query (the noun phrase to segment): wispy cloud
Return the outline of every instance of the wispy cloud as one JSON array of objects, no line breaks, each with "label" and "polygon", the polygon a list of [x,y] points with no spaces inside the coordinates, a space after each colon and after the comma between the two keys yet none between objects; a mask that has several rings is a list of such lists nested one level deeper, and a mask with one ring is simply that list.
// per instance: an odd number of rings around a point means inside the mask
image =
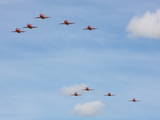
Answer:
[{"label": "wispy cloud", "polygon": [[129,32],[128,36],[131,37],[137,37],[142,36],[140,37],[156,38],[160,38],[160,9],[155,12],[157,13],[152,13],[148,11],[143,15],[142,16],[138,16],[138,15],[133,17],[130,21],[128,26],[127,27],[127,32]]},{"label": "wispy cloud", "polygon": [[103,109],[106,105],[100,101],[92,101],[94,102],[90,102],[83,104],[79,104],[75,105],[72,111],[70,111],[71,114],[84,117],[92,117],[98,115],[103,115],[103,112],[102,107]]}]

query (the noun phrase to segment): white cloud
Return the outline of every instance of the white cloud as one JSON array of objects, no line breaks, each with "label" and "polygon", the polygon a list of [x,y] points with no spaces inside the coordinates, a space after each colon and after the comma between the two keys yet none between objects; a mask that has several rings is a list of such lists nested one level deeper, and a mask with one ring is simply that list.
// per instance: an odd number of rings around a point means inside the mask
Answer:
[{"label": "white cloud", "polygon": [[142,36],[140,37],[156,38],[160,38],[160,9],[155,12],[157,13],[151,13],[148,11],[142,16],[135,16],[130,20],[129,25],[128,25],[126,30],[128,31],[126,32],[129,32],[128,36],[131,37],[137,37]]},{"label": "white cloud", "polygon": [[76,92],[81,92],[82,90],[83,89],[87,87],[87,85],[86,84],[82,84],[80,85],[76,85],[67,87],[65,86],[61,88],[61,90],[62,94],[67,96],[72,94]]},{"label": "white cloud", "polygon": [[72,111],[70,111],[71,114],[84,117],[92,117],[96,115],[102,115],[103,113],[103,112],[102,108],[105,107],[105,103],[104,105],[101,101],[95,101],[87,103],[86,103],[82,105],[83,104],[79,104],[75,105]]}]

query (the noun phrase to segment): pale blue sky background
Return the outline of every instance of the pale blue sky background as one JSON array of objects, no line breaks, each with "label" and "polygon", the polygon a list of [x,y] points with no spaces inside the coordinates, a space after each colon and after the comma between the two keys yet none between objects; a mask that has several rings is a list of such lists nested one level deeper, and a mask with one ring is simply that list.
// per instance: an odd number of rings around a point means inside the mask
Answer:
[{"label": "pale blue sky background", "polygon": [[[129,120],[160,120],[160,79],[160,40],[156,39],[137,37],[139,38],[128,38],[126,28],[132,18],[138,14],[143,15],[146,11],[155,12],[160,8],[160,0],[0,0],[0,25],[1,23],[0,36],[0,119],[3,120],[64,120],[90,120],[88,119],[97,120]],[[101,115],[89,118],[75,116],[70,114],[70,112],[76,104],[90,102],[92,101],[100,101],[107,105],[104,109],[104,115]],[[84,83],[90,87],[95,89],[93,92],[85,93],[80,97],[66,97],[60,94],[60,89],[64,86],[76,85]],[[39,27],[36,29],[21,29],[28,31],[25,33],[10,33],[16,28],[22,28],[29,23]],[[67,26],[58,24],[66,19],[77,24]],[[92,31],[82,31],[88,24],[99,29]],[[51,17],[50,19],[34,19],[41,13]],[[116,97],[104,97],[103,95],[109,92],[116,93]],[[127,101],[132,98],[136,98],[142,101],[139,103],[132,103]]]}]

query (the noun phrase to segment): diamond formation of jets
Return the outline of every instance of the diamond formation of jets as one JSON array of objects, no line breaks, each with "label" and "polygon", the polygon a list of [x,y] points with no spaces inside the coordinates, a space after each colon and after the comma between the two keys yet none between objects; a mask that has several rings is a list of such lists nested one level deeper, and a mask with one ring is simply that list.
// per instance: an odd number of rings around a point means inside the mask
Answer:
[{"label": "diamond formation of jets", "polygon": [[107,95],[103,95],[106,96],[110,96],[108,97],[112,96],[115,96],[115,94],[108,93]]},{"label": "diamond formation of jets", "polygon": [[83,94],[78,94],[76,91],[73,95],[72,93],[71,96],[81,96]]},{"label": "diamond formation of jets", "polygon": [[81,89],[84,90],[88,91],[91,90],[95,90],[93,89],[89,89],[89,87],[84,88],[86,89]]},{"label": "diamond formation of jets", "polygon": [[35,26],[31,26],[33,25],[28,23],[26,27],[22,27],[25,28],[30,28],[28,29],[37,28],[39,27]]},{"label": "diamond formation of jets", "polygon": [[128,101],[135,102],[140,102],[140,100],[137,100],[134,98],[131,100]]},{"label": "diamond formation of jets", "polygon": [[45,15],[41,14],[40,13],[39,17],[35,17],[35,18],[39,18],[43,19],[48,18],[52,18],[50,17],[45,17]]},{"label": "diamond formation of jets", "polygon": [[92,27],[88,25],[87,28],[82,29],[85,30],[91,30],[89,31],[97,29],[99,28],[92,28]]},{"label": "diamond formation of jets", "polygon": [[25,31],[21,31],[21,29],[16,28],[15,31],[11,31],[14,32],[20,33],[23,32],[27,32]]},{"label": "diamond formation of jets", "polygon": [[67,20],[64,20],[64,23],[59,23],[62,25],[63,24],[67,25],[71,24],[75,24],[76,23],[71,23]]}]

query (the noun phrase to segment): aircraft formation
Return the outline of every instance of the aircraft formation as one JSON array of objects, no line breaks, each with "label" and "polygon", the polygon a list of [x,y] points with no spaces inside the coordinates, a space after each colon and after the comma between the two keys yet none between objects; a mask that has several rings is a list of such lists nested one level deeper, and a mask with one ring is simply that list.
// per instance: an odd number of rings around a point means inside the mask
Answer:
[{"label": "aircraft formation", "polygon": [[[58,23],[61,25],[65,25],[76,24],[68,21],[70,20],[64,20],[64,22],[62,23]],[[24,28],[30,28],[28,29],[39,28],[36,26],[31,26],[33,25],[28,23],[27,26],[23,27]],[[38,18],[43,19],[50,18],[52,17],[45,17],[45,15],[41,14],[40,13],[39,17],[34,17],[37,19]],[[82,30],[91,30],[89,31],[97,29],[99,28],[92,28],[92,27],[88,25],[87,28],[83,28]],[[14,32],[21,33],[22,32],[22,33],[27,31],[20,31],[22,30],[17,28],[16,27],[15,31],[11,31]],[[82,94],[78,94],[76,91],[73,95],[72,93],[71,96],[82,96]],[[115,94],[112,94],[108,92],[109,93],[103,96],[110,96],[108,97],[115,96]],[[131,100],[128,101],[135,102],[140,102],[140,100],[137,100],[134,98]],[[84,88],[86,89],[81,89],[86,91],[95,90],[93,89],[89,89],[89,87]]]},{"label": "aircraft formation", "polygon": [[[69,20],[64,20],[64,22],[62,23],[59,24],[61,25],[65,24],[64,25],[76,24],[74,23],[69,22]],[[30,28],[28,29],[37,28],[39,27],[35,26],[31,26],[33,25],[28,23],[26,27],[22,27],[25,28]],[[40,14],[39,17],[34,17],[37,19],[38,18],[43,19],[50,18],[52,17],[45,17],[45,15],[44,14]],[[92,27],[88,25],[87,28],[82,29],[85,30],[91,30],[89,31],[97,29],[99,28],[92,28]],[[22,31],[20,30],[22,29],[16,28],[15,31],[11,31],[14,32],[21,33],[22,32],[22,33],[27,31]]]},{"label": "aircraft formation", "polygon": [[[105,96],[109,96],[109,97],[113,96],[117,96],[115,94],[111,94],[109,91],[108,94],[104,95]],[[72,93],[71,96],[82,96],[82,94],[78,94],[76,91],[73,95]],[[134,98],[131,100],[128,101],[135,102],[140,102],[140,100],[137,100]],[[89,89],[89,87],[87,87],[84,89],[81,90],[91,91],[89,90],[95,90],[93,89]]]}]

